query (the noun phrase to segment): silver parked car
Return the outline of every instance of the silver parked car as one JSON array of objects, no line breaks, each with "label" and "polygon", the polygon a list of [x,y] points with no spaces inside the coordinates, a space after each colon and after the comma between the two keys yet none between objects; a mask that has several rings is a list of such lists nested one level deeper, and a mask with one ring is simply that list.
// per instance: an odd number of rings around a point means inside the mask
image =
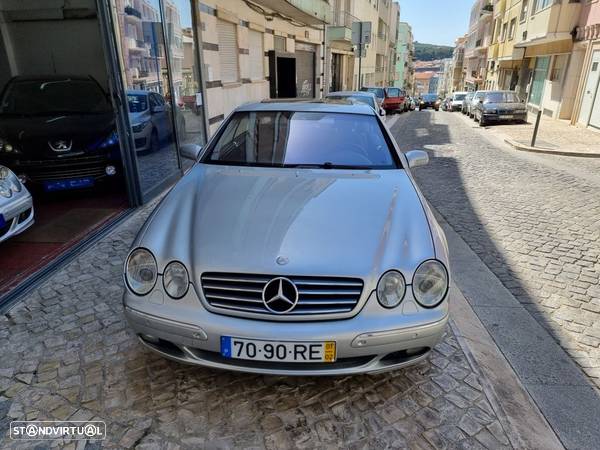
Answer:
[{"label": "silver parked car", "polygon": [[385,116],[386,114],[385,110],[381,107],[380,107],[376,97],[372,92],[362,91],[338,91],[336,92],[331,92],[326,95],[324,99],[325,103],[359,103],[366,104],[372,108],[381,116]]},{"label": "silver parked car", "polygon": [[15,174],[6,166],[0,165],[0,242],[4,241],[24,231],[34,223],[34,215],[32,197],[28,191]]},{"label": "silver parked car", "polygon": [[445,237],[410,173],[411,168],[428,163],[427,153],[416,150],[403,154],[379,116],[369,106],[298,102],[250,104],[238,108],[225,121],[203,151],[184,146],[182,153],[199,161],[164,198],[141,229],[126,260],[124,305],[127,319],[144,344],[169,359],[217,368],[270,374],[327,375],[375,372],[397,368],[422,360],[442,337],[448,317],[448,252]]}]

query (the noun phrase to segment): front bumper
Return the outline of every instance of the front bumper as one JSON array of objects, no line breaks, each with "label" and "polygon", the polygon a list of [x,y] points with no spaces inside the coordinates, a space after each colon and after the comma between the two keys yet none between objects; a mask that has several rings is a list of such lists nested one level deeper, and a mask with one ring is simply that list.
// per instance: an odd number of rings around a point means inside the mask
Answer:
[{"label": "front bumper", "polygon": [[[448,318],[447,299],[436,309],[420,309],[408,293],[401,306],[393,310],[386,310],[380,306],[373,293],[359,313],[350,319],[306,322],[289,322],[254,320],[217,314],[207,311],[197,299],[193,315],[189,309],[170,306],[168,297],[158,290],[145,297],[138,297],[128,292],[124,294],[125,316],[143,344],[165,357],[181,362],[228,370],[277,375],[340,375],[381,372],[407,366],[422,360],[443,336]],[[253,361],[225,358],[220,353],[221,336],[232,336],[249,339],[280,341],[336,341],[337,359],[335,363],[297,363]]]},{"label": "front bumper", "polygon": [[11,237],[21,233],[31,226],[34,222],[34,214],[32,196],[25,190],[15,195],[15,198],[0,207],[0,213],[3,217],[6,223],[5,227],[0,228],[0,243]]}]

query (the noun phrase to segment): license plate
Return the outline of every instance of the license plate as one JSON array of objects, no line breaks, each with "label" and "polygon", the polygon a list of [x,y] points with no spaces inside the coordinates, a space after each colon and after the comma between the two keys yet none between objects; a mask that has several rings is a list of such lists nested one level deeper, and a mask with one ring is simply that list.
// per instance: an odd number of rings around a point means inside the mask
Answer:
[{"label": "license plate", "polygon": [[513,119],[513,115],[500,115],[500,119]]},{"label": "license plate", "polygon": [[0,228],[2,228],[6,226],[6,222],[3,215],[1,213],[0,216]]},{"label": "license plate", "polygon": [[336,344],[334,341],[318,342],[286,342],[246,339],[228,336],[221,336],[221,355],[227,358],[263,361],[288,362],[324,362],[329,363],[336,361]]},{"label": "license plate", "polygon": [[64,180],[60,180],[46,181],[43,183],[45,191],[51,192],[54,191],[74,189],[85,188],[94,186],[94,178],[87,177],[85,178],[74,179]]}]

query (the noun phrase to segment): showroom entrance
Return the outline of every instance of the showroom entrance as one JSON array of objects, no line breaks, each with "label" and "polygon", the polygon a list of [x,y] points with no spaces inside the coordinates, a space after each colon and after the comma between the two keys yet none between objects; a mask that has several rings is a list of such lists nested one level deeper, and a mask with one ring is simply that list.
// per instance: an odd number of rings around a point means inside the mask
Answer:
[{"label": "showroom entrance", "polygon": [[[186,168],[179,155],[178,146],[185,144],[204,144],[206,137],[199,66],[192,0],[82,0],[78,1],[0,0],[0,304],[28,283],[34,281],[103,229],[124,217],[131,208],[147,202],[180,178]],[[192,47],[184,59],[183,42]]]}]

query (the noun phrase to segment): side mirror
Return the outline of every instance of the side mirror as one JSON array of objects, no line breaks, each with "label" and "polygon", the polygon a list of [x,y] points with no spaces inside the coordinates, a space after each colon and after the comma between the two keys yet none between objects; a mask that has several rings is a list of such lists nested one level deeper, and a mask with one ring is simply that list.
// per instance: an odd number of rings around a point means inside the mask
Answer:
[{"label": "side mirror", "polygon": [[194,144],[184,144],[180,146],[180,152],[182,157],[195,161],[197,161],[199,157],[202,150],[201,146]]},{"label": "side mirror", "polygon": [[165,107],[158,105],[157,106],[153,106],[151,109],[151,113],[153,114],[163,112],[165,111]]},{"label": "side mirror", "polygon": [[405,155],[408,161],[409,168],[413,168],[421,166],[427,165],[429,161],[428,153],[422,150],[410,150]]}]

